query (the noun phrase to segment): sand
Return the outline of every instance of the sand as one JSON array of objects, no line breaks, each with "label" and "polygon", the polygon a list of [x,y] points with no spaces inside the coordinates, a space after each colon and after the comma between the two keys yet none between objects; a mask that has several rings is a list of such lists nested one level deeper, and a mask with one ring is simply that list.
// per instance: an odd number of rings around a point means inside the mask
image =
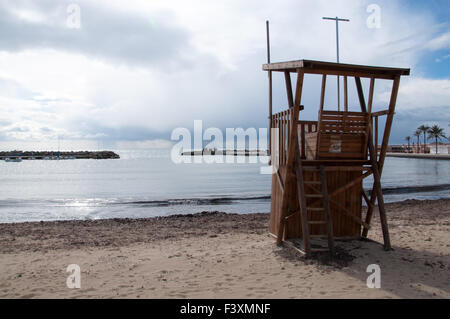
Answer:
[{"label": "sand", "polygon": [[[125,219],[7,224],[0,224],[0,298],[450,298],[450,199],[432,201],[407,201],[387,205],[393,251],[385,252],[379,243],[370,241],[337,242],[338,250],[346,257],[328,264],[316,259],[306,260],[289,248],[276,246],[274,240],[267,233],[268,214],[237,215],[220,213],[212,213],[137,220]],[[78,264],[81,269],[81,289],[69,289],[66,285],[67,274],[66,269],[69,264]],[[381,288],[368,288],[365,281],[369,275],[366,271],[368,264],[378,264],[381,268]],[[375,241],[382,241],[379,220],[375,219],[369,237]]]}]

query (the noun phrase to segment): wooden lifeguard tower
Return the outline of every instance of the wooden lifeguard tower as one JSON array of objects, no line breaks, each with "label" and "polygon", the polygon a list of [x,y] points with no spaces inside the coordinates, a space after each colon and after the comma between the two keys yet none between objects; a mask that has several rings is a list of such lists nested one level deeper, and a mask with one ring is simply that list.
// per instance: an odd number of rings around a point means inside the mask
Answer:
[{"label": "wooden lifeguard tower", "polygon": [[[269,104],[271,136],[270,151],[274,173],[272,178],[270,231],[277,239],[277,243],[288,242],[293,239],[301,239],[301,249],[307,256],[316,251],[329,251],[333,255],[335,238],[355,238],[367,237],[376,201],[379,209],[385,250],[391,249],[387,219],[380,180],[387,149],[401,76],[409,75],[409,69],[366,66],[304,60],[263,64],[263,70],[269,72]],[[305,107],[301,104],[305,74],[321,75],[322,79],[320,102],[317,121],[303,121],[301,114]],[[344,111],[325,109],[324,105],[327,76],[342,76],[344,83]],[[272,72],[284,73],[288,105],[286,110],[272,115]],[[392,80],[392,91],[387,109],[372,113],[375,79]],[[348,96],[348,78],[354,78],[359,103],[358,111],[349,111]],[[373,187],[369,198],[363,189],[362,180],[373,175]],[[381,149],[378,149],[378,137],[379,133],[378,120],[380,116],[385,116],[384,128]],[[370,82],[367,104],[365,99],[361,78],[369,78]],[[296,74],[295,94],[292,88],[291,73]],[[322,238],[326,245],[315,245],[314,238]],[[367,213],[363,216],[362,199],[367,203]]]}]

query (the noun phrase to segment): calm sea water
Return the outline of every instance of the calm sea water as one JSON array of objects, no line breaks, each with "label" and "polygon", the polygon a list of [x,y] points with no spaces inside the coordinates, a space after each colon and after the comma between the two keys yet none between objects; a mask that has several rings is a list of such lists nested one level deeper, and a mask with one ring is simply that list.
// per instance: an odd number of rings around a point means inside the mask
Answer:
[{"label": "calm sea water", "polygon": [[[52,220],[116,218],[136,218],[191,213],[214,210],[237,213],[266,212],[270,211],[270,196],[271,176],[259,174],[262,164],[174,164],[170,159],[168,151],[115,151],[121,155],[121,160],[95,160],[25,161],[18,163],[7,163],[0,160],[0,222],[12,222]],[[392,158],[387,158],[382,181],[386,201],[400,201],[406,199],[427,199],[450,198],[450,161]],[[363,187],[369,188],[372,181],[366,180]]]}]

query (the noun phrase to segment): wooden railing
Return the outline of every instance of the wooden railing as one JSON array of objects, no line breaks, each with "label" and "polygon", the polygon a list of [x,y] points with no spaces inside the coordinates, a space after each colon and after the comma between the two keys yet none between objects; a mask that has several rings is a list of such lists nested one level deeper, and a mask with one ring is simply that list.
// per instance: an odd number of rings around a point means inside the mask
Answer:
[{"label": "wooden railing", "polygon": [[305,136],[306,133],[312,133],[317,132],[318,126],[318,122],[316,121],[298,121],[299,142],[300,148],[300,156],[302,159],[306,159]]},{"label": "wooden railing", "polygon": [[288,152],[288,148],[290,140],[290,133],[292,125],[292,120],[294,113],[294,108],[290,108],[286,110],[272,115],[272,122],[271,147],[272,163],[277,166],[283,166],[287,164]]}]

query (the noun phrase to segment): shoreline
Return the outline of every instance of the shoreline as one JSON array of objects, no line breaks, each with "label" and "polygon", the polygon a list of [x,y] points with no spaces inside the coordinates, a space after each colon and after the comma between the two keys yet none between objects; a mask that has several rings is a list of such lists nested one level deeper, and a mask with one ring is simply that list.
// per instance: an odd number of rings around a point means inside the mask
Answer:
[{"label": "shoreline", "polygon": [[[243,215],[266,214],[263,212],[232,212],[222,211],[212,208],[213,209],[200,211],[200,209],[196,212],[191,210],[185,213],[175,213],[171,214],[137,217],[118,217],[96,218],[87,218],[83,219],[79,218],[58,219],[48,220],[39,219],[26,221],[0,221],[0,225],[35,223],[47,223],[70,222],[86,222],[97,221],[120,220],[145,220],[157,218],[166,218],[197,215],[213,213],[229,215]],[[441,184],[437,185],[431,185],[412,187],[383,188],[384,195],[399,195],[412,192],[416,194],[450,190],[450,184]],[[444,197],[446,196],[429,199],[425,198],[421,199],[402,199],[391,201],[385,197],[385,204],[390,205],[413,201],[414,202],[429,201],[450,200],[450,197]],[[241,197],[234,198],[230,197],[221,197],[217,198],[202,198],[186,199],[189,201],[196,200],[204,202],[211,201],[211,203],[217,203],[218,200],[222,200],[232,204],[233,201],[239,201],[247,198]],[[257,199],[271,202],[270,201],[271,198],[269,194],[268,196],[261,196],[249,197],[248,200],[253,200]],[[141,203],[147,205],[152,202],[150,201],[127,202],[122,203],[116,203],[113,205],[122,204],[127,204],[134,203],[138,205]],[[180,199],[164,201],[158,200],[153,201],[156,203],[168,203],[160,207],[166,207],[169,202],[172,201],[179,203]],[[369,197],[370,195],[370,188],[364,190]],[[367,207],[367,204],[363,200],[362,207]],[[212,204],[209,206],[213,207],[216,206]],[[155,206],[152,208],[157,208],[160,206]],[[220,204],[215,205],[220,206]]]},{"label": "shoreline", "polygon": [[[138,219],[112,219],[81,221],[32,222],[0,225],[0,298],[450,298],[449,272],[450,268],[450,246],[448,239],[450,228],[450,199],[420,201],[414,200],[386,204],[393,251],[385,252],[381,247],[382,237],[377,211],[369,235],[370,241],[336,241],[336,247],[345,253],[346,259],[335,263],[326,263],[313,259],[305,259],[288,248],[277,246],[268,232],[269,213],[239,215],[216,212]],[[382,270],[382,289],[369,289],[366,285],[367,274],[366,269],[369,264],[379,264]],[[81,267],[81,289],[66,288],[67,268],[72,263]]]},{"label": "shoreline", "polygon": [[405,158],[422,159],[445,160],[450,160],[450,154],[425,154],[399,153],[386,153],[386,156],[389,157]]}]

